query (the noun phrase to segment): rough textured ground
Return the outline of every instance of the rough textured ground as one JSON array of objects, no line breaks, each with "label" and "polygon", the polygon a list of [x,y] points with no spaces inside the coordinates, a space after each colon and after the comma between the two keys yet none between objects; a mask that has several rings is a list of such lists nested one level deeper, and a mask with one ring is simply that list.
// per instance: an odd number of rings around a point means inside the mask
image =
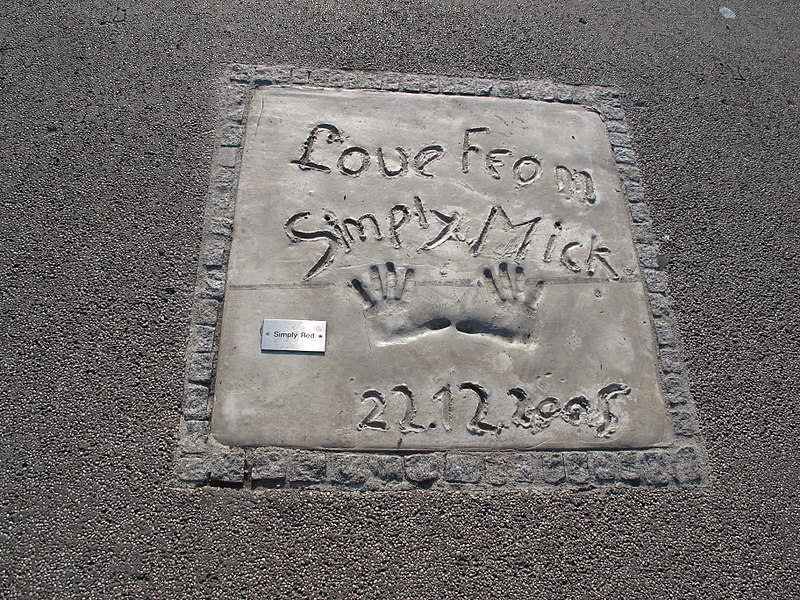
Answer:
[{"label": "rough textured ground", "polygon": [[[800,16],[794,2],[735,2],[736,19],[724,19],[714,2],[384,2],[270,2],[188,3],[111,1],[91,2],[4,2],[0,7],[0,194],[2,343],[0,347],[0,429],[2,433],[0,594],[4,597],[489,597],[798,597],[798,479],[798,217],[800,126],[798,107]],[[230,61],[516,78],[613,85],[621,89],[671,287],[710,464],[711,486],[699,491],[618,490],[575,493],[448,493],[424,491],[386,494],[176,489],[172,483],[176,428],[184,374],[184,354],[222,67]]]}]

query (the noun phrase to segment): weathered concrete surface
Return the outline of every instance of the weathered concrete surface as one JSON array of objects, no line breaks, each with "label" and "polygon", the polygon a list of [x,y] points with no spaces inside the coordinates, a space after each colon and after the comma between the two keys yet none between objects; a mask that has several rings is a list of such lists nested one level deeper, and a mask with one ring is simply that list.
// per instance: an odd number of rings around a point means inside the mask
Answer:
[{"label": "weathered concrete surface", "polygon": [[[798,595],[797,412],[793,410],[798,384],[796,337],[798,236],[796,210],[798,139],[798,13],[790,3],[736,3],[736,19],[725,19],[714,4],[687,2],[647,4],[560,2],[547,6],[501,2],[439,6],[410,2],[383,6],[289,3],[193,4],[190,10],[172,5],[104,2],[3,6],[0,27],[0,107],[5,285],[2,401],[3,461],[2,587],[7,597],[222,596],[488,596],[503,588],[510,595],[680,597],[790,597]],[[235,61],[553,80],[618,86],[622,91],[673,296],[710,461],[711,485],[701,491],[615,490],[588,492],[476,494],[442,493],[361,494],[173,489],[175,430],[183,385],[184,355],[217,107],[214,99],[223,65]],[[422,481],[443,466],[431,461],[414,472]],[[291,477],[315,477],[311,461]],[[467,465],[453,464],[451,476],[468,477]],[[268,477],[280,457],[260,465]]]},{"label": "weathered concrete surface", "polygon": [[[627,196],[599,108],[532,100],[267,85],[255,91],[250,102],[242,154],[215,381],[211,433],[221,444],[368,450],[555,448],[639,448],[666,445],[673,436],[658,380],[660,368],[643,278],[634,248]],[[324,356],[260,353],[263,318],[323,320],[330,324]],[[600,390],[625,390],[609,401]]]}]

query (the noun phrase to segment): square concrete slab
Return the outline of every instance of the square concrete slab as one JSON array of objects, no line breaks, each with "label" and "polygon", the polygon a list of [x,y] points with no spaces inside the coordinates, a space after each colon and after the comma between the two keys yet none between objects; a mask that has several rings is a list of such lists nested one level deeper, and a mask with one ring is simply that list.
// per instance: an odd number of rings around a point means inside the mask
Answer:
[{"label": "square concrete slab", "polygon": [[[549,101],[341,89],[310,86],[272,85],[254,88],[246,115],[213,394],[211,436],[223,445],[382,451],[573,449],[613,449],[669,446],[675,439],[662,392],[654,325],[632,233],[630,210],[605,120],[594,107]],[[324,353],[262,352],[261,339],[264,319],[325,321],[328,341]]]}]

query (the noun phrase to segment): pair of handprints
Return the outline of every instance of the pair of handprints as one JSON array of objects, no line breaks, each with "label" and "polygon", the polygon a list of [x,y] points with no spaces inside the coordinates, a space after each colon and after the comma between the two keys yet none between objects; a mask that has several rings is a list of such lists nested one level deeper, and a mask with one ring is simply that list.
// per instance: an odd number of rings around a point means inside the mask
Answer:
[{"label": "pair of handprints", "polygon": [[541,299],[544,286],[543,281],[529,282],[521,266],[512,267],[506,262],[502,262],[495,268],[485,268],[476,279],[476,286],[484,291],[476,297],[467,299],[464,304],[457,307],[431,304],[420,306],[413,303],[417,288],[417,273],[412,266],[400,270],[390,261],[382,265],[372,265],[365,277],[352,279],[349,284],[360,300],[378,343],[385,344],[400,342],[408,338],[452,328],[463,334],[491,336],[506,342],[528,344],[535,341],[537,326],[536,310]]}]

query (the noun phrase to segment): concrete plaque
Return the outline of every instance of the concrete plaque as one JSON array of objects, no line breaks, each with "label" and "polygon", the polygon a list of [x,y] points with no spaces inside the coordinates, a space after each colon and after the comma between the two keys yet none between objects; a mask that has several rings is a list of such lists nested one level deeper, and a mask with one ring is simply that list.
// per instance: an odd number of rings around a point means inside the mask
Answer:
[{"label": "concrete plaque", "polygon": [[[582,105],[528,100],[275,85],[254,88],[246,117],[216,370],[211,435],[224,445],[385,451],[540,449],[614,449],[668,446],[675,436],[662,394],[653,324],[632,235],[630,213],[606,125],[598,112]],[[266,353],[260,325],[265,318],[293,319],[299,315],[329,324],[325,353]]]}]

